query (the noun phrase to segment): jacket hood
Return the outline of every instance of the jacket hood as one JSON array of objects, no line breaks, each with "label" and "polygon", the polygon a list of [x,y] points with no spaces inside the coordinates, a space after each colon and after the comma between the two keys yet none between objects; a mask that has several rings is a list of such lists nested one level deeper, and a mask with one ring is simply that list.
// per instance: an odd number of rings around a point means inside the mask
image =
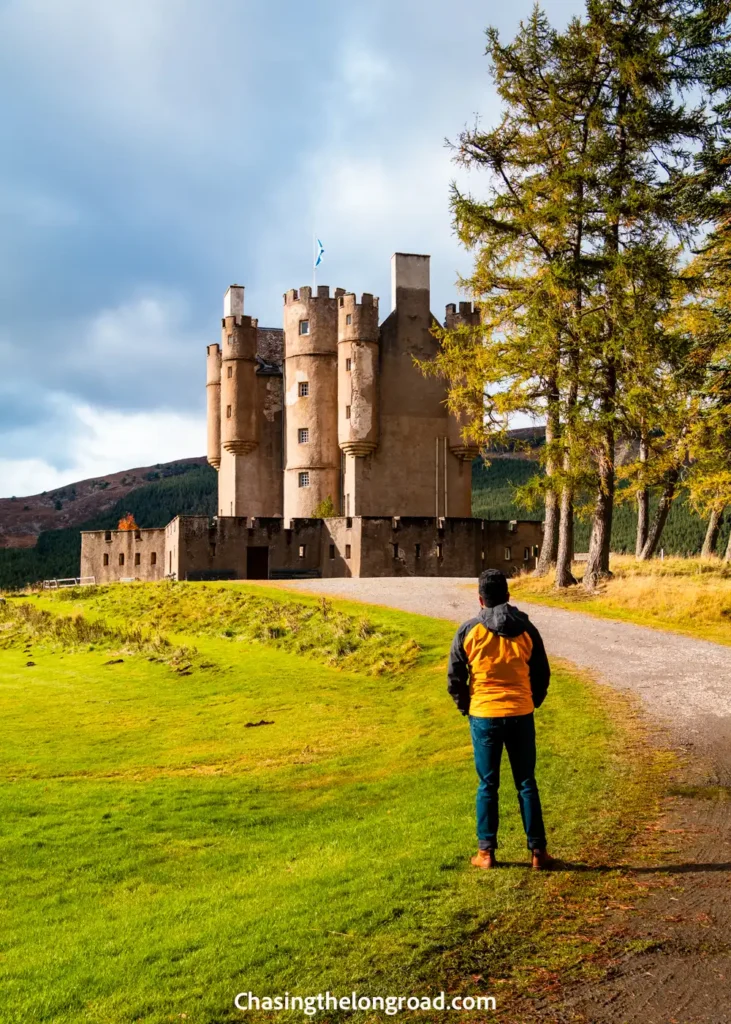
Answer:
[{"label": "jacket hood", "polygon": [[507,638],[515,638],[526,631],[529,620],[527,615],[514,606],[504,603],[491,608],[483,607],[480,613],[480,618],[491,632]]}]

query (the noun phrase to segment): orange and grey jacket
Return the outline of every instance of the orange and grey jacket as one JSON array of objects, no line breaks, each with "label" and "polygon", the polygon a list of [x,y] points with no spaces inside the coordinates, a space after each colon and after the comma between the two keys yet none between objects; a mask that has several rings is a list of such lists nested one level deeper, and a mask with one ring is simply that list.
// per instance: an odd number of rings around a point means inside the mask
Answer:
[{"label": "orange and grey jacket", "polygon": [[504,717],[528,714],[541,705],[546,695],[550,679],[550,668],[541,636],[526,614],[506,603],[491,608],[483,607],[479,615],[463,624],[456,633],[450,652],[448,668],[448,691],[462,714],[477,717]]}]

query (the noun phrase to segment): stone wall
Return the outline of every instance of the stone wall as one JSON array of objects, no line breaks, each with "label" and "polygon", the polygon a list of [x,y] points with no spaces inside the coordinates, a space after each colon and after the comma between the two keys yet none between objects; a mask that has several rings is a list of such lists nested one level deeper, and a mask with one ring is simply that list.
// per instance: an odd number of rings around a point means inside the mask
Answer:
[{"label": "stone wall", "polygon": [[99,584],[134,578],[143,581],[157,581],[165,575],[166,528],[133,530],[81,531],[81,554],[80,577],[94,577]]},{"label": "stone wall", "polygon": [[165,529],[133,531],[98,531],[82,533],[81,576],[94,576],[99,583],[131,578],[150,581],[168,576],[178,579],[265,579],[282,572],[315,572],[326,578],[394,576],[437,576],[474,578],[485,568],[499,568],[508,575],[534,566],[543,533],[540,522],[492,522],[469,518],[401,517],[339,517],[325,520],[300,518],[288,522],[274,517],[267,518],[186,516],[176,518]]}]

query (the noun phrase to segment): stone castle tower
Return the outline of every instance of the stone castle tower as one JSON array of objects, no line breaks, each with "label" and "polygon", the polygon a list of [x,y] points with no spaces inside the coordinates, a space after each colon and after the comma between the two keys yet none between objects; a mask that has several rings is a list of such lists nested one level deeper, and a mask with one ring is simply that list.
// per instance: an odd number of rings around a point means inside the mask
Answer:
[{"label": "stone castle tower", "polygon": [[[445,381],[423,375],[413,361],[433,358],[439,345],[430,330],[437,324],[430,310],[429,256],[396,253],[392,258],[392,313],[379,325],[378,299],[366,292],[360,299],[342,289],[304,287],[284,294],[284,331],[259,328],[256,320],[244,314],[244,287],[233,285],[225,294],[221,344],[208,346],[208,460],[219,472],[219,516],[283,517],[285,521],[311,517],[318,504],[330,498],[338,516],[471,517],[471,463],[478,451],[462,440],[460,423],[447,411]],[[447,306],[447,327],[479,318],[470,303]]]}]

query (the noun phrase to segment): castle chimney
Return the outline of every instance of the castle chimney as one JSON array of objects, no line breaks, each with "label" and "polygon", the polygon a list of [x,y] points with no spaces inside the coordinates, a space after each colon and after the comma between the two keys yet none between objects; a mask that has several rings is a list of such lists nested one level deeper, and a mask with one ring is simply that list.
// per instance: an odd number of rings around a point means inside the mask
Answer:
[{"label": "castle chimney", "polygon": [[391,263],[392,309],[396,309],[397,304],[398,291],[415,291],[426,292],[427,298],[430,290],[430,255],[396,253],[392,256]]},{"label": "castle chimney", "polygon": [[242,316],[244,311],[244,286],[234,285],[229,286],[224,297],[224,309],[223,314],[224,318]]}]

